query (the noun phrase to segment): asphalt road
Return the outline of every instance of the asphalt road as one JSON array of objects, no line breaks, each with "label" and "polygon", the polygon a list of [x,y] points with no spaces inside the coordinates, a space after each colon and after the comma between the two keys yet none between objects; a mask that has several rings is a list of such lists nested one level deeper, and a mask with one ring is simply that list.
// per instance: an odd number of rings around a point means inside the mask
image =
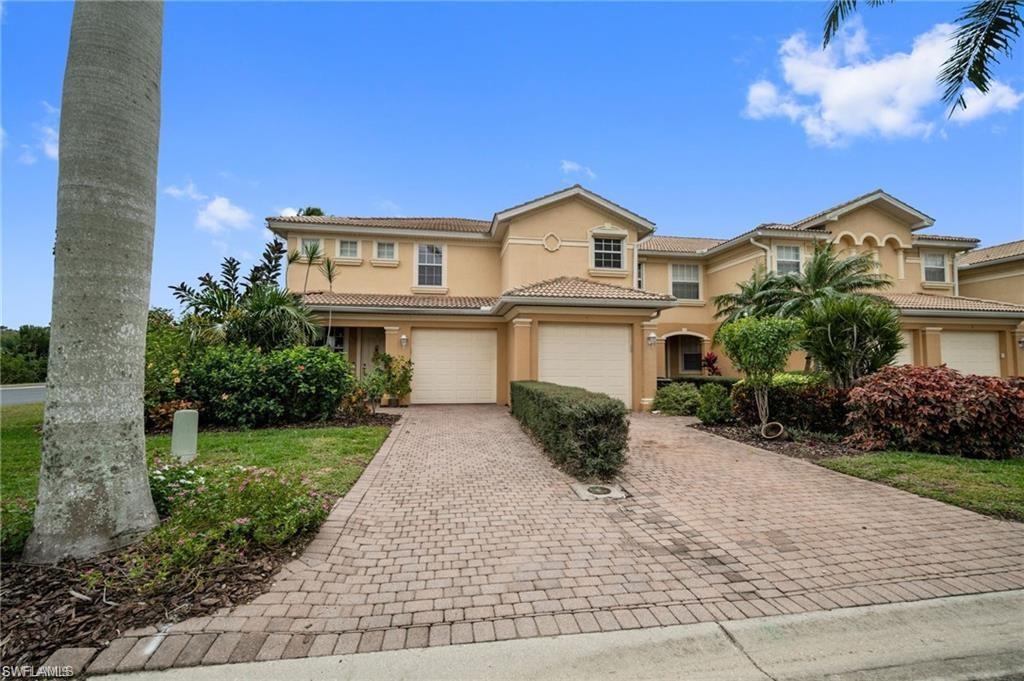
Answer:
[{"label": "asphalt road", "polygon": [[46,395],[46,389],[45,384],[26,384],[22,385],[4,385],[0,386],[0,405],[14,405],[21,404],[44,403]]}]

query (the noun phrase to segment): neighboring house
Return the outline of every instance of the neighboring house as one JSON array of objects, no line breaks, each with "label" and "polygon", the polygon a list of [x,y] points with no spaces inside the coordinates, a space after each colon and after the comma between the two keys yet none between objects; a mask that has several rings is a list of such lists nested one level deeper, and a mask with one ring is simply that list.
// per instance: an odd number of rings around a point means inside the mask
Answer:
[{"label": "neighboring house", "polygon": [[[976,373],[1018,374],[1024,365],[1017,326],[1024,318],[1024,306],[953,297],[957,274],[953,264],[956,254],[975,247],[976,239],[919,234],[933,219],[879,190],[792,224],[764,224],[729,240],[653,236],[653,222],[578,185],[496,212],[489,221],[454,218],[367,218],[324,216],[270,217],[267,226],[297,252],[311,241],[342,267],[332,286],[320,272],[317,264],[300,260],[288,265],[287,287],[305,294],[305,301],[332,323],[328,341],[352,360],[360,374],[368,368],[376,351],[411,357],[415,363],[412,403],[507,402],[509,381],[535,379],[579,386],[617,396],[633,409],[646,409],[653,399],[657,378],[703,371],[700,362],[716,327],[712,297],[732,289],[759,265],[783,272],[798,272],[819,240],[832,240],[842,249],[871,251],[896,284],[888,295],[902,312],[908,348],[901,360],[918,364],[946,363]],[[724,373],[734,373],[723,357]]]},{"label": "neighboring house", "polygon": [[960,295],[1011,302],[1024,305],[1024,240],[1011,242],[974,250],[961,256],[958,260],[959,290]]}]

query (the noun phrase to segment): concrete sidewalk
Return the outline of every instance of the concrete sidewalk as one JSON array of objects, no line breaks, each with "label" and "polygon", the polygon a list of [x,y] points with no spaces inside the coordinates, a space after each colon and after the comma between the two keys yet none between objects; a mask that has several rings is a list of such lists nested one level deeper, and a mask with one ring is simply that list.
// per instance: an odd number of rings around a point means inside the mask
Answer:
[{"label": "concrete sidewalk", "polygon": [[733,681],[775,681],[809,679],[893,681],[899,680],[1024,679],[1024,591],[1005,592],[726,622],[671,626],[659,628],[561,636],[350,655],[250,663],[93,677],[124,681],[247,680],[435,680],[490,679],[534,681],[616,679],[719,679]]}]

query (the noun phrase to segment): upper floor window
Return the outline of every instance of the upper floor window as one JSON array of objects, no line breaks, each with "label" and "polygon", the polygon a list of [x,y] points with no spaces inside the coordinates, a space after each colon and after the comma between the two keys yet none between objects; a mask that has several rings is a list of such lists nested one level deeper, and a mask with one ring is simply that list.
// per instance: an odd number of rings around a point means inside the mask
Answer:
[{"label": "upper floor window", "polygon": [[614,238],[594,238],[594,267],[605,269],[623,269],[623,240]]},{"label": "upper floor window", "polygon": [[428,244],[419,244],[417,250],[417,286],[443,286],[443,249],[440,245]]},{"label": "upper floor window", "polygon": [[673,296],[680,299],[695,300],[700,300],[700,277],[699,266],[695,264],[672,264],[671,269],[671,287]]},{"label": "upper floor window", "polygon": [[923,253],[924,275],[926,282],[933,282],[942,283],[946,282],[946,257],[944,253]]},{"label": "upper floor window", "polygon": [[800,274],[801,270],[801,250],[799,246],[776,246],[776,271],[780,274]]},{"label": "upper floor window", "polygon": [[318,258],[324,255],[321,238],[309,237],[304,237],[300,239],[299,247],[300,249],[300,257],[304,259],[309,258]]},{"label": "upper floor window", "polygon": [[637,263],[637,278],[636,287],[639,289],[644,289],[645,273],[645,263]]},{"label": "upper floor window", "polygon": [[395,242],[376,242],[376,252],[375,257],[380,260],[395,260]]},{"label": "upper floor window", "polygon": [[338,257],[345,258],[358,258],[359,248],[358,240],[338,240]]}]

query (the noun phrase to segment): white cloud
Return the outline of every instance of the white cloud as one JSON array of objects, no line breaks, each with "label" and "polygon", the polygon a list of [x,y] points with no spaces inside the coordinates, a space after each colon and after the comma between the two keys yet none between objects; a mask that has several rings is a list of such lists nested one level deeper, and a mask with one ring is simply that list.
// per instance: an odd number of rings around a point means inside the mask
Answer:
[{"label": "white cloud", "polygon": [[[781,88],[768,80],[760,80],[749,86],[745,115],[753,119],[783,117],[801,125],[813,145],[841,146],[858,137],[875,136],[886,138],[911,137],[928,138],[946,115],[941,101],[941,90],[936,78],[949,52],[953,25],[941,24],[916,37],[909,52],[896,52],[877,58],[871,56],[866,29],[858,18],[849,23],[825,51],[811,45],[804,33],[796,33],[783,42],[779,50],[781,71],[785,86]],[[963,123],[997,111],[1011,110],[1019,104],[1021,95],[1004,85],[993,102],[979,96],[974,102],[978,113],[964,117]]]},{"label": "white cloud", "polygon": [[193,181],[189,178],[183,186],[169,185],[164,189],[164,193],[176,199],[188,199],[196,201],[201,201],[208,198],[206,195],[201,193]]},{"label": "white cloud", "polygon": [[36,163],[38,159],[33,150],[29,145],[24,144],[20,145],[21,152],[16,160],[23,165],[32,165]]},{"label": "white cloud", "polygon": [[44,156],[52,160],[57,160],[59,156],[59,138],[58,125],[60,109],[44,100],[40,102],[44,112],[43,118],[34,125],[37,135],[36,148],[42,152]]},{"label": "white cloud", "polygon": [[963,110],[957,109],[950,118],[956,123],[963,124],[979,119],[996,112],[1009,112],[1015,110],[1024,100],[1024,93],[1014,91],[1010,86],[998,81],[993,81],[990,85],[988,93],[983,94],[974,87],[966,88],[963,94],[966,106]]},{"label": "white cloud", "polygon": [[283,208],[274,209],[280,217],[292,217],[298,215],[298,209],[294,207],[283,207]]},{"label": "white cloud", "polygon": [[592,179],[597,177],[596,173],[590,168],[572,160],[561,160],[560,167],[563,174],[582,174]]},{"label": "white cloud", "polygon": [[233,204],[228,198],[220,196],[216,196],[199,210],[196,220],[196,226],[202,230],[217,234],[229,229],[244,229],[251,226],[253,216],[246,210]]}]

